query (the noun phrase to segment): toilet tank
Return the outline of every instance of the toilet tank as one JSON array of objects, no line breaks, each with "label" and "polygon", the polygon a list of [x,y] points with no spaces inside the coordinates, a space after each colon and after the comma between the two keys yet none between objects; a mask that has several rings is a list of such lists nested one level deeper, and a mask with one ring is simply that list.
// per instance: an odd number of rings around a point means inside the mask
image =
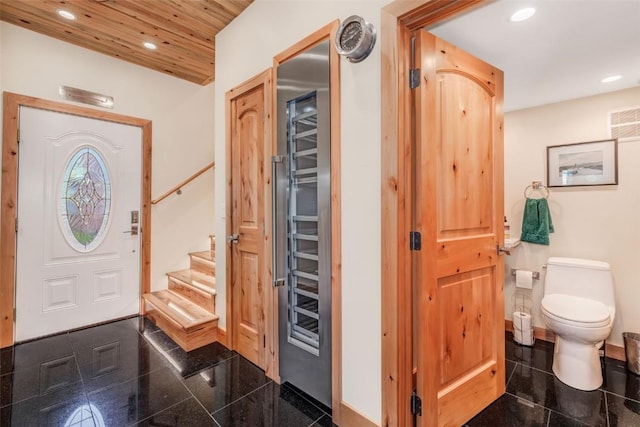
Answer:
[{"label": "toilet tank", "polygon": [[576,296],[592,299],[600,302],[612,308],[615,308],[615,302],[612,275],[609,264],[601,261],[572,258],[550,257],[547,263],[547,269],[544,288],[544,294],[560,294]]}]

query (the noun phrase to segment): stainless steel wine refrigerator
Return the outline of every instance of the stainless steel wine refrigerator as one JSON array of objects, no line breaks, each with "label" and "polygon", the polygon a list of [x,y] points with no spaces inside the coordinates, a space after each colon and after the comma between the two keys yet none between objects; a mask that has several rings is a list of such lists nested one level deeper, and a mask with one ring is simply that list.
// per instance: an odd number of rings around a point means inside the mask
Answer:
[{"label": "stainless steel wine refrigerator", "polygon": [[295,56],[277,67],[277,129],[278,152],[273,158],[272,169],[275,184],[273,193],[274,221],[273,257],[274,286],[278,286],[279,324],[279,369],[282,382],[289,382],[327,406],[331,406],[331,252],[330,159],[329,42],[327,41]]}]

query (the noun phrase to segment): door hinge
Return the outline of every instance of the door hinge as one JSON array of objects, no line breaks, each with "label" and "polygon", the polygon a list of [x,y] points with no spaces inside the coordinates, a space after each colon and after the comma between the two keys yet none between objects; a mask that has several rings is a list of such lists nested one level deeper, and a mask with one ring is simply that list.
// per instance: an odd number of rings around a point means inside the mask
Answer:
[{"label": "door hinge", "polygon": [[422,403],[420,398],[417,394],[415,389],[411,396],[411,412],[413,416],[421,416],[422,414]]},{"label": "door hinge", "polygon": [[266,348],[266,335],[263,335],[263,348]]},{"label": "door hinge", "polygon": [[415,89],[415,88],[419,87],[420,81],[420,70],[421,69],[418,68],[414,69],[410,69],[409,72],[409,85],[411,89]]},{"label": "door hinge", "polygon": [[18,219],[16,216],[15,221],[15,231],[17,234],[18,230]]},{"label": "door hinge", "polygon": [[[418,87],[420,83],[420,68],[410,68],[409,73],[409,85],[412,90]],[[414,67],[415,61],[415,36],[411,37],[410,54],[410,67]]]},{"label": "door hinge", "polygon": [[412,231],[408,234],[410,234],[409,239],[410,250],[413,251],[420,251],[421,249],[421,233],[416,231]]},{"label": "door hinge", "polygon": [[17,142],[19,145],[20,141],[20,129],[18,129],[17,132]]}]

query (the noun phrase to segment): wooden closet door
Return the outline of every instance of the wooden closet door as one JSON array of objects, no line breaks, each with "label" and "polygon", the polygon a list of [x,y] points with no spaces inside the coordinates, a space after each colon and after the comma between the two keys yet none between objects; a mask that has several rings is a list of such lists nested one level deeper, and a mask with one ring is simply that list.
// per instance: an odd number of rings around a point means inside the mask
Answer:
[{"label": "wooden closet door", "polygon": [[232,234],[238,237],[232,241],[232,335],[233,348],[259,367],[264,368],[265,317],[264,306],[265,291],[264,274],[264,205],[265,201],[264,188],[264,114],[265,86],[261,85],[240,94],[231,100],[231,140],[232,186],[231,190],[232,212]]},{"label": "wooden closet door", "polygon": [[416,32],[416,56],[420,73],[420,86],[414,90],[416,117],[414,230],[422,232],[422,248],[415,256],[414,280],[416,319],[414,342],[417,372],[417,392],[422,400],[422,416],[418,416],[418,426],[461,426],[505,392],[503,283],[504,262],[496,247],[503,243],[503,72],[423,30]]}]

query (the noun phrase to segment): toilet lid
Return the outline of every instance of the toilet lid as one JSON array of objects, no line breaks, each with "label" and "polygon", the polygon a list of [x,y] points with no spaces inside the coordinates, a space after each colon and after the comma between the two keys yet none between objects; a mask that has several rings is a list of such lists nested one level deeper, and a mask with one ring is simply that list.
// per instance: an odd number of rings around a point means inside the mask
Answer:
[{"label": "toilet lid", "polygon": [[544,310],[555,317],[569,321],[574,322],[589,324],[590,327],[599,326],[604,326],[609,323],[610,316],[610,312],[608,308],[600,302],[580,297],[558,294],[545,295],[540,304]]}]

